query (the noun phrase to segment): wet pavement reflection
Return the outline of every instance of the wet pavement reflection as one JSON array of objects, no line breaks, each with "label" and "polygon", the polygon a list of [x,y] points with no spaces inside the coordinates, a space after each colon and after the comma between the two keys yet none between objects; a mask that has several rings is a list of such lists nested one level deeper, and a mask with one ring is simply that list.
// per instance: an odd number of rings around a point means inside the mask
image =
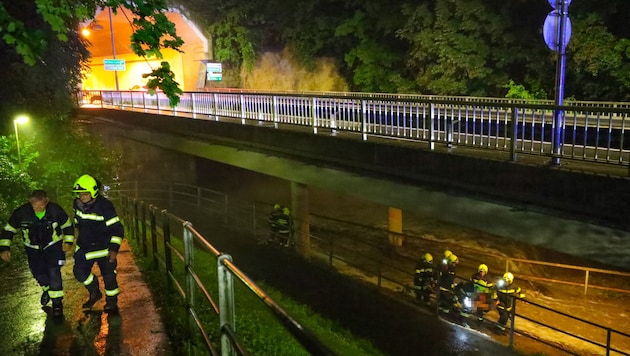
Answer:
[{"label": "wet pavement reflection", "polygon": [[[69,258],[66,265],[62,267],[64,286],[64,317],[53,317],[50,305],[42,307],[39,303],[41,290],[30,274],[24,255],[19,246],[12,247],[13,257],[11,262],[0,265],[0,284],[2,288],[0,295],[0,334],[3,340],[0,344],[0,355],[170,355],[170,344],[149,290],[143,280],[128,244],[124,242],[119,254],[118,279],[121,291],[119,298],[120,314],[110,315],[103,313],[104,298],[88,311],[81,308],[88,294],[84,287],[74,279],[72,272],[73,260]],[[96,266],[92,272],[99,273]]]}]

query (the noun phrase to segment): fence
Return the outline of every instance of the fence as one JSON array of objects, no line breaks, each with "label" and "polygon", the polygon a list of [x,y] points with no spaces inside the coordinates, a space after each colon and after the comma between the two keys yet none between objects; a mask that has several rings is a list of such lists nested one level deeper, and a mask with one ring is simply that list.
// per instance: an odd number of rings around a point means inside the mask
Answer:
[{"label": "fence", "polygon": [[[572,102],[568,105],[557,107],[547,101],[530,102],[497,98],[483,98],[347,93],[343,94],[333,93],[275,93],[235,91],[189,92],[182,94],[180,103],[174,108],[169,107],[167,97],[162,93],[151,95],[145,92],[129,91],[83,91],[78,94],[79,105],[88,107],[96,103],[101,107],[124,110],[135,110],[210,120],[236,119],[242,124],[253,122],[260,124],[297,126],[310,129],[315,135],[321,130],[360,136],[362,140],[378,138],[415,142],[420,146],[434,151],[438,145],[452,152],[466,147],[506,153],[503,159],[517,161],[519,154],[527,155],[546,156],[555,161],[561,159],[618,166],[630,166],[630,122],[628,118],[630,107],[625,103]],[[562,119],[556,121],[558,110]]]},{"label": "fence", "polygon": [[[303,246],[300,237],[296,241],[298,249],[307,251],[310,258],[348,273],[354,271],[364,276],[363,280],[386,292],[396,291],[399,297],[409,292],[417,257],[405,256],[392,251],[387,242],[391,232],[384,230],[322,216],[312,215],[310,241],[309,246]],[[146,239],[147,227],[151,232],[152,254],[157,268],[159,259],[156,255],[154,236],[158,234],[155,220],[157,208],[151,204],[162,203],[180,214],[199,218],[201,228],[219,225],[228,226],[233,231],[260,241],[267,239],[269,235],[267,221],[270,203],[232,201],[224,194],[206,189],[181,184],[165,185],[161,183],[145,183],[140,185],[136,183],[122,183],[115,189],[124,194],[133,193],[134,198],[144,197],[143,201],[124,210],[131,213],[135,235],[140,237],[142,246],[147,246]],[[611,352],[626,355],[630,349],[630,336],[627,332],[600,325],[574,314],[540,304],[531,299],[516,301],[511,320],[510,346],[513,342],[514,332],[557,346],[548,340],[561,334],[573,338],[583,351],[594,347],[593,353],[598,354],[603,347],[607,355]],[[495,270],[507,269],[515,273],[519,280],[528,280],[534,283],[545,282],[583,287],[583,294],[605,291],[617,293],[630,293],[629,279],[630,273],[491,255],[478,250],[469,250],[462,248],[457,251],[461,260],[467,261],[459,267],[457,279],[462,282],[469,279],[461,276],[461,271],[473,271],[481,259]],[[190,224],[164,211],[177,225],[182,226],[185,246],[194,240],[203,245],[216,256],[221,256]],[[226,258],[219,258],[218,265],[228,269],[247,286],[256,286]],[[448,246],[443,241],[423,239],[422,243],[425,250],[442,251]],[[563,269],[562,275],[576,279],[543,278],[538,275],[548,273],[547,268]],[[163,266],[171,263],[167,251],[173,248],[165,242]],[[398,234],[406,242],[420,237],[410,234]],[[165,241],[173,225],[164,225],[162,229]],[[194,265],[185,252],[180,258],[189,266]],[[602,286],[592,282],[593,274],[599,274]],[[269,303],[269,307],[277,311],[281,317],[285,315],[274,303]],[[218,309],[208,293],[204,292],[213,309]],[[184,297],[190,294],[179,286],[180,293]],[[232,316],[221,321],[229,324],[234,321]],[[187,290],[197,280],[186,281]],[[541,336],[541,327],[550,330]],[[229,282],[221,287],[231,289]],[[258,292],[259,288],[253,287],[249,290]],[[148,205],[150,217],[145,216]],[[226,325],[226,332],[234,334]],[[303,344],[310,342],[307,335]],[[582,280],[579,273],[586,273]],[[613,284],[618,287],[611,287],[605,284]],[[486,261],[496,261],[493,265]],[[230,308],[231,303],[224,306]],[[145,255],[147,248],[143,247]],[[583,283],[575,282],[581,279]]]},{"label": "fence", "polygon": [[[194,354],[193,336],[197,331],[201,336],[209,352],[213,355],[249,355],[236,331],[235,281],[239,281],[245,286],[247,291],[253,294],[269,308],[279,323],[312,355],[334,355],[335,353],[319,340],[305,327],[292,317],[278,305],[242,271],[231,260],[231,256],[220,252],[212,245],[188,222],[152,205],[147,205],[120,193],[119,198],[125,223],[131,226],[132,237],[140,244],[144,257],[148,256],[149,247],[154,269],[164,268],[168,287],[177,291],[185,302],[186,314],[186,334],[188,338],[188,354]],[[199,248],[216,257],[218,303],[201,279],[196,270],[196,256],[200,256]],[[219,317],[219,326],[221,337],[221,346],[218,352],[199,314],[208,304],[211,310]],[[183,277],[176,267],[178,263],[172,258],[174,254],[183,265]],[[181,234],[180,238],[183,244],[174,243],[177,228]],[[201,291],[203,295],[201,303],[196,296],[196,291]],[[163,245],[162,255],[158,252],[160,241]]]}]

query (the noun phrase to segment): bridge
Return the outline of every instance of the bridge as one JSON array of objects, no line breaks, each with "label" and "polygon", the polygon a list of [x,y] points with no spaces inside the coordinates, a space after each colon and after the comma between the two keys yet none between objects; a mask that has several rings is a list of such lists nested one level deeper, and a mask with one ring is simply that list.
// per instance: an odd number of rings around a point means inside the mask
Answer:
[{"label": "bridge", "polygon": [[[318,165],[380,176],[419,185],[431,184],[446,189],[457,189],[476,196],[558,210],[627,228],[629,224],[620,212],[630,211],[627,183],[630,158],[628,107],[622,103],[578,102],[563,107],[563,139],[557,155],[552,143],[555,130],[553,115],[558,108],[547,102],[530,102],[504,99],[349,93],[267,93],[240,91],[186,92],[178,106],[171,109],[164,94],[129,91],[86,91],[78,95],[82,113],[148,129],[123,132],[145,142],[173,150],[207,158],[303,184],[312,184],[338,191],[353,191],[353,175],[344,179],[309,178],[305,171],[319,169]],[[286,162],[269,162],[270,156],[279,156],[315,165],[292,165]],[[365,198],[386,203],[391,200],[391,191],[380,197],[373,192],[364,193]],[[260,157],[237,157],[244,149],[264,154]],[[560,158],[560,165],[549,164],[555,158]]]}]

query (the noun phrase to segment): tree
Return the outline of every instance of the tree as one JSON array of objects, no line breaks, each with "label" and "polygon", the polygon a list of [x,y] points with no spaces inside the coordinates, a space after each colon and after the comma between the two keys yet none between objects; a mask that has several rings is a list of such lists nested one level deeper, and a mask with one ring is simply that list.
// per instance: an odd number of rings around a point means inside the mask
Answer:
[{"label": "tree", "polygon": [[[174,23],[170,22],[164,13],[167,8],[166,0],[141,1],[127,0],[64,0],[60,1],[50,0],[17,0],[9,2],[0,2],[0,34],[5,44],[21,57],[24,63],[33,67],[37,64],[44,64],[51,59],[46,54],[52,50],[56,44],[61,44],[61,48],[68,48],[65,44],[70,41],[84,45],[75,33],[79,23],[94,18],[97,9],[111,7],[115,13],[117,7],[124,7],[133,14],[132,25],[134,32],[131,38],[132,49],[137,56],[163,58],[161,49],[168,48],[179,50],[184,41],[176,34]],[[150,75],[156,78],[151,83],[156,86],[148,88],[152,90],[159,88],[169,97],[171,105],[175,106],[179,101],[179,92],[170,85],[160,86],[164,83],[174,83],[173,73],[169,69],[159,68]],[[64,63],[71,77],[76,77],[69,82],[76,82],[81,64],[85,57],[79,56],[76,63]]]}]

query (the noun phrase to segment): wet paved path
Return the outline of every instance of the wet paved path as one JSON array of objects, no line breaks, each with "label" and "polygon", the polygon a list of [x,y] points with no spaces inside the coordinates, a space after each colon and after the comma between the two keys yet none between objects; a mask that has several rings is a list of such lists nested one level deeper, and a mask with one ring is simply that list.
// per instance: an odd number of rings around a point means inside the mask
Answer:
[{"label": "wet paved path", "polygon": [[[39,302],[41,290],[30,274],[23,252],[17,245],[12,248],[13,260],[9,263],[1,263],[0,268],[0,334],[2,338],[0,345],[0,355],[171,355],[169,341],[153,300],[136,264],[129,246],[125,240],[118,256],[118,279],[121,291],[119,298],[120,315],[110,316],[102,312],[104,298],[90,310],[85,311],[80,307],[87,298],[87,292],[83,286],[75,280],[72,273],[73,261],[71,257],[62,269],[64,284],[64,320],[55,319],[48,315],[50,307],[42,308]],[[94,273],[99,271],[95,266]]]}]

